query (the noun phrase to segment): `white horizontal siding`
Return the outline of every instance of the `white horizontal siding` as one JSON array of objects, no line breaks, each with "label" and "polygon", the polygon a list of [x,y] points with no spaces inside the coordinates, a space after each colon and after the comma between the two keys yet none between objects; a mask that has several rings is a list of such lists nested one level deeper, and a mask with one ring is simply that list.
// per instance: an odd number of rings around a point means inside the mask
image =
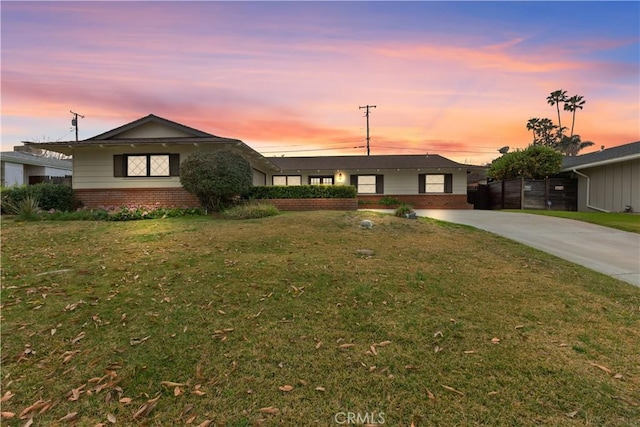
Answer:
[{"label": "white horizontal siding", "polygon": [[[419,184],[418,182],[420,174],[452,174],[452,194],[467,194],[467,169],[458,170],[457,168],[442,169],[432,169],[392,170],[363,169],[356,171],[317,170],[311,171],[289,172],[285,175],[298,175],[302,176],[302,184],[305,185],[309,183],[309,176],[326,176],[333,175],[335,185],[350,185],[351,175],[384,175],[384,194],[395,195],[410,195],[419,194]],[[267,185],[272,185],[272,179],[273,175],[284,175],[282,174],[272,174],[267,177]],[[338,181],[338,175],[341,171],[345,179],[341,182]]]}]

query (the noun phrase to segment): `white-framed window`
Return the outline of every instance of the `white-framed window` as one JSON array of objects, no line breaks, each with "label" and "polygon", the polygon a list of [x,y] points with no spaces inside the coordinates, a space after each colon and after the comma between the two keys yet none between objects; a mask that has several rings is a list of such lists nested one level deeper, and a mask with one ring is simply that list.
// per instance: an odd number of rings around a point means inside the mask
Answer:
[{"label": "white-framed window", "polygon": [[419,174],[419,193],[452,193],[453,174]]},{"label": "white-framed window", "polygon": [[300,175],[293,175],[289,176],[283,175],[274,175],[272,178],[272,184],[275,186],[297,186],[301,185],[302,180]]},{"label": "white-framed window", "polygon": [[429,174],[425,176],[425,192],[430,193],[445,193],[445,178],[444,174],[433,175]]},{"label": "white-framed window", "polygon": [[358,175],[357,178],[357,194],[376,194],[376,179],[377,179],[375,175]]},{"label": "white-framed window", "polygon": [[151,177],[170,176],[169,155],[158,154],[156,155],[127,155],[127,168],[126,175],[132,177]]},{"label": "white-framed window", "polygon": [[334,177],[332,176],[310,176],[309,179],[309,184],[312,185],[333,185],[334,183]]}]

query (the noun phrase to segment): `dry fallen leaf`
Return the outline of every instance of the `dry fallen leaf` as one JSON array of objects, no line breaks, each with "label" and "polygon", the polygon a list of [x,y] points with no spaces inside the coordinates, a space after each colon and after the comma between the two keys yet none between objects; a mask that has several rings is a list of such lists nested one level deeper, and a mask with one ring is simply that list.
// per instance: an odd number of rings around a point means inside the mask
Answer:
[{"label": "dry fallen leaf", "polygon": [[14,417],[15,417],[15,413],[6,411],[2,411],[1,413],[0,411],[0,418],[5,419],[10,419]]},{"label": "dry fallen leaf", "polygon": [[293,386],[289,385],[279,386],[279,390],[284,392],[288,392],[292,390],[293,390]]},{"label": "dry fallen leaf", "polygon": [[73,339],[72,339],[71,343],[74,344],[83,339],[86,335],[84,331],[79,334]]},{"label": "dry fallen leaf", "polygon": [[59,419],[58,418],[58,422],[72,422],[77,420],[77,417],[78,413],[76,412],[71,412]]},{"label": "dry fallen leaf", "polygon": [[434,338],[440,336],[438,337],[443,337],[443,335],[442,331],[438,331],[433,334]]},{"label": "dry fallen leaf", "polygon": [[16,395],[10,391],[7,391],[0,399],[0,403],[3,403],[7,401],[12,398],[12,397]]},{"label": "dry fallen leaf", "polygon": [[465,354],[472,354],[476,352],[475,350],[468,350],[463,352]]},{"label": "dry fallen leaf", "polygon": [[464,396],[464,393],[455,389],[452,387],[446,385],[442,385],[443,388],[449,391],[453,392],[462,396]]},{"label": "dry fallen leaf", "polygon": [[171,388],[176,387],[183,387],[187,384],[183,383],[179,383],[170,381],[163,381],[162,380],[161,385]]},{"label": "dry fallen leaf", "polygon": [[107,419],[110,423],[115,424],[116,424],[117,418],[116,420],[116,416],[110,413],[107,415]]},{"label": "dry fallen leaf", "polygon": [[204,421],[197,426],[199,427],[206,427],[210,426],[213,421],[211,420],[206,420]]},{"label": "dry fallen leaf", "polygon": [[178,396],[182,394],[183,394],[183,392],[181,388],[179,387],[175,387],[174,390],[174,396]]},{"label": "dry fallen leaf", "polygon": [[381,342],[376,344],[377,347],[383,347],[388,345],[392,343],[392,341],[383,341]]},{"label": "dry fallen leaf", "polygon": [[355,346],[355,344],[351,343],[345,343],[347,344],[342,344],[337,347],[340,349],[344,349],[349,348]]},{"label": "dry fallen leaf", "polygon": [[197,390],[192,391],[191,393],[196,395],[201,396],[206,394],[207,393],[202,391],[197,389]]},{"label": "dry fallen leaf", "polygon": [[138,408],[138,409],[133,415],[133,419],[137,419],[138,418],[147,416],[155,407],[160,397],[160,395],[158,395],[158,396],[154,398],[149,400],[144,404]]},{"label": "dry fallen leaf", "polygon": [[501,340],[500,339],[500,338],[495,337],[491,339],[491,343],[495,344],[499,344]]},{"label": "dry fallen leaf", "polygon": [[434,394],[428,389],[426,389],[428,398],[431,400],[435,400],[436,399]]},{"label": "dry fallen leaf", "polygon": [[566,416],[573,419],[576,415],[577,415],[578,411],[572,411],[574,412],[566,413]]},{"label": "dry fallen leaf", "polygon": [[319,387],[314,388],[316,389],[314,390],[319,391],[323,392],[326,391],[324,387],[319,386]]},{"label": "dry fallen leaf", "polygon": [[590,363],[591,365],[600,369],[604,371],[609,374],[612,374],[612,372],[608,367],[591,362]]},{"label": "dry fallen leaf", "polygon": [[149,336],[147,336],[143,338],[131,338],[130,341],[130,345],[135,346],[133,345],[138,345],[143,343],[151,337]]},{"label": "dry fallen leaf", "polygon": [[614,375],[614,378],[617,379],[622,379],[623,377],[623,375],[618,373],[619,374]]},{"label": "dry fallen leaf", "polygon": [[123,404],[127,404],[131,403],[132,399],[133,398],[126,397],[124,397],[119,399],[119,402]]},{"label": "dry fallen leaf", "polygon": [[42,400],[38,400],[37,402],[24,409],[19,415],[19,418],[22,419],[30,418],[28,415],[32,412],[38,411],[39,410],[49,405],[49,403]]},{"label": "dry fallen leaf", "polygon": [[270,406],[268,407],[261,408],[260,407],[259,412],[273,415],[278,413],[279,411],[279,409],[272,406]]}]

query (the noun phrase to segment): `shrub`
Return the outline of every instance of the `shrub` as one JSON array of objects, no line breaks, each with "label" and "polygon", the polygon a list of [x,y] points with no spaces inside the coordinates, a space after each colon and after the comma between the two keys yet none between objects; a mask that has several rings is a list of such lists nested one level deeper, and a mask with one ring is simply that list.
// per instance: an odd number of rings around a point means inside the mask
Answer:
[{"label": "shrub", "polygon": [[402,201],[396,198],[395,198],[388,196],[384,196],[379,200],[379,204],[382,205],[387,206],[398,205],[402,204]]},{"label": "shrub", "polygon": [[307,198],[355,198],[357,194],[356,187],[352,186],[335,185],[303,185],[299,186],[257,186],[250,189],[247,193],[247,197],[251,199]]},{"label": "shrub", "polygon": [[206,210],[219,211],[226,207],[231,205],[234,199],[244,194],[252,187],[253,173],[250,163],[239,154],[227,151],[196,152],[188,156],[182,163],[180,169],[180,181],[185,190],[195,195]]},{"label": "shrub", "polygon": [[72,211],[74,206],[75,200],[73,189],[66,185],[47,183],[40,183],[40,184],[9,187],[1,189],[2,197],[3,213],[5,210],[4,203],[15,204],[29,197],[36,199],[41,209],[46,210],[54,209],[57,211]]},{"label": "shrub", "polygon": [[532,179],[541,179],[560,172],[563,156],[557,151],[549,147],[538,145],[531,145],[524,150],[517,150],[513,152],[505,154],[493,161],[488,171],[488,176],[495,179],[500,180],[516,178],[520,177]]},{"label": "shrub", "polygon": [[408,214],[412,213],[413,211],[412,206],[406,203],[401,203],[399,207],[394,211],[394,215],[398,217],[404,217]]},{"label": "shrub", "polygon": [[20,220],[31,221],[39,219],[39,215],[40,209],[38,201],[34,196],[29,196],[17,201],[8,201],[2,204],[8,214],[16,215],[16,218]]},{"label": "shrub", "polygon": [[236,220],[260,218],[278,215],[279,211],[275,206],[265,203],[248,203],[246,204],[237,206],[226,210],[221,213],[221,216],[226,219],[234,219]]},{"label": "shrub", "polygon": [[189,208],[185,209],[181,208],[165,208],[138,206],[124,206],[109,214],[107,219],[113,221],[126,221],[148,219],[168,218],[175,217],[181,217],[189,215],[201,215],[204,213],[199,209]]}]

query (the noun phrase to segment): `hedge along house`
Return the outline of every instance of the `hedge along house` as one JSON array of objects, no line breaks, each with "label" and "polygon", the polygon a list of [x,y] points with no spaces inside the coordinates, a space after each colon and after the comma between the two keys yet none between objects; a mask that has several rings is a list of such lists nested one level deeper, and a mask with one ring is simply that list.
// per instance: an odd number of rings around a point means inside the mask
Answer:
[{"label": "hedge along house", "polygon": [[179,164],[190,154],[199,150],[228,150],[241,154],[253,167],[253,185],[265,185],[267,175],[277,171],[276,166],[240,140],[216,136],[151,114],[140,119],[86,140],[38,143],[22,142],[28,146],[33,146],[73,156],[73,174],[72,185],[77,197],[85,207],[117,207],[125,205],[140,205],[170,207],[199,207],[197,198],[183,189],[179,179]]},{"label": "hedge along house", "polygon": [[[181,187],[179,176],[179,164],[190,154],[199,150],[230,150],[240,153],[253,167],[253,185],[354,185],[358,191],[358,200],[363,207],[390,207],[377,203],[385,196],[406,202],[417,208],[447,208],[468,209],[472,207],[467,201],[467,173],[472,166],[457,163],[438,155],[333,156],[319,157],[265,157],[239,140],[215,136],[152,114],[87,140],[39,143],[23,142],[29,145],[73,156],[73,187],[79,200],[87,207],[117,207],[125,205],[157,205],[165,207],[193,207],[199,205],[198,200]],[[333,203],[321,203],[317,200],[308,199],[294,206],[281,201],[273,201],[280,208],[286,210],[315,209],[357,209],[358,205],[352,198],[346,205],[344,200]]]},{"label": "hedge along house", "polygon": [[352,185],[356,187],[360,207],[375,208],[386,208],[390,206],[379,202],[392,199],[409,204],[416,208],[468,209],[472,207],[467,201],[467,174],[470,167],[434,154],[425,155],[389,155],[355,156],[297,157],[279,157],[271,159],[281,171],[270,175],[270,185]]}]

